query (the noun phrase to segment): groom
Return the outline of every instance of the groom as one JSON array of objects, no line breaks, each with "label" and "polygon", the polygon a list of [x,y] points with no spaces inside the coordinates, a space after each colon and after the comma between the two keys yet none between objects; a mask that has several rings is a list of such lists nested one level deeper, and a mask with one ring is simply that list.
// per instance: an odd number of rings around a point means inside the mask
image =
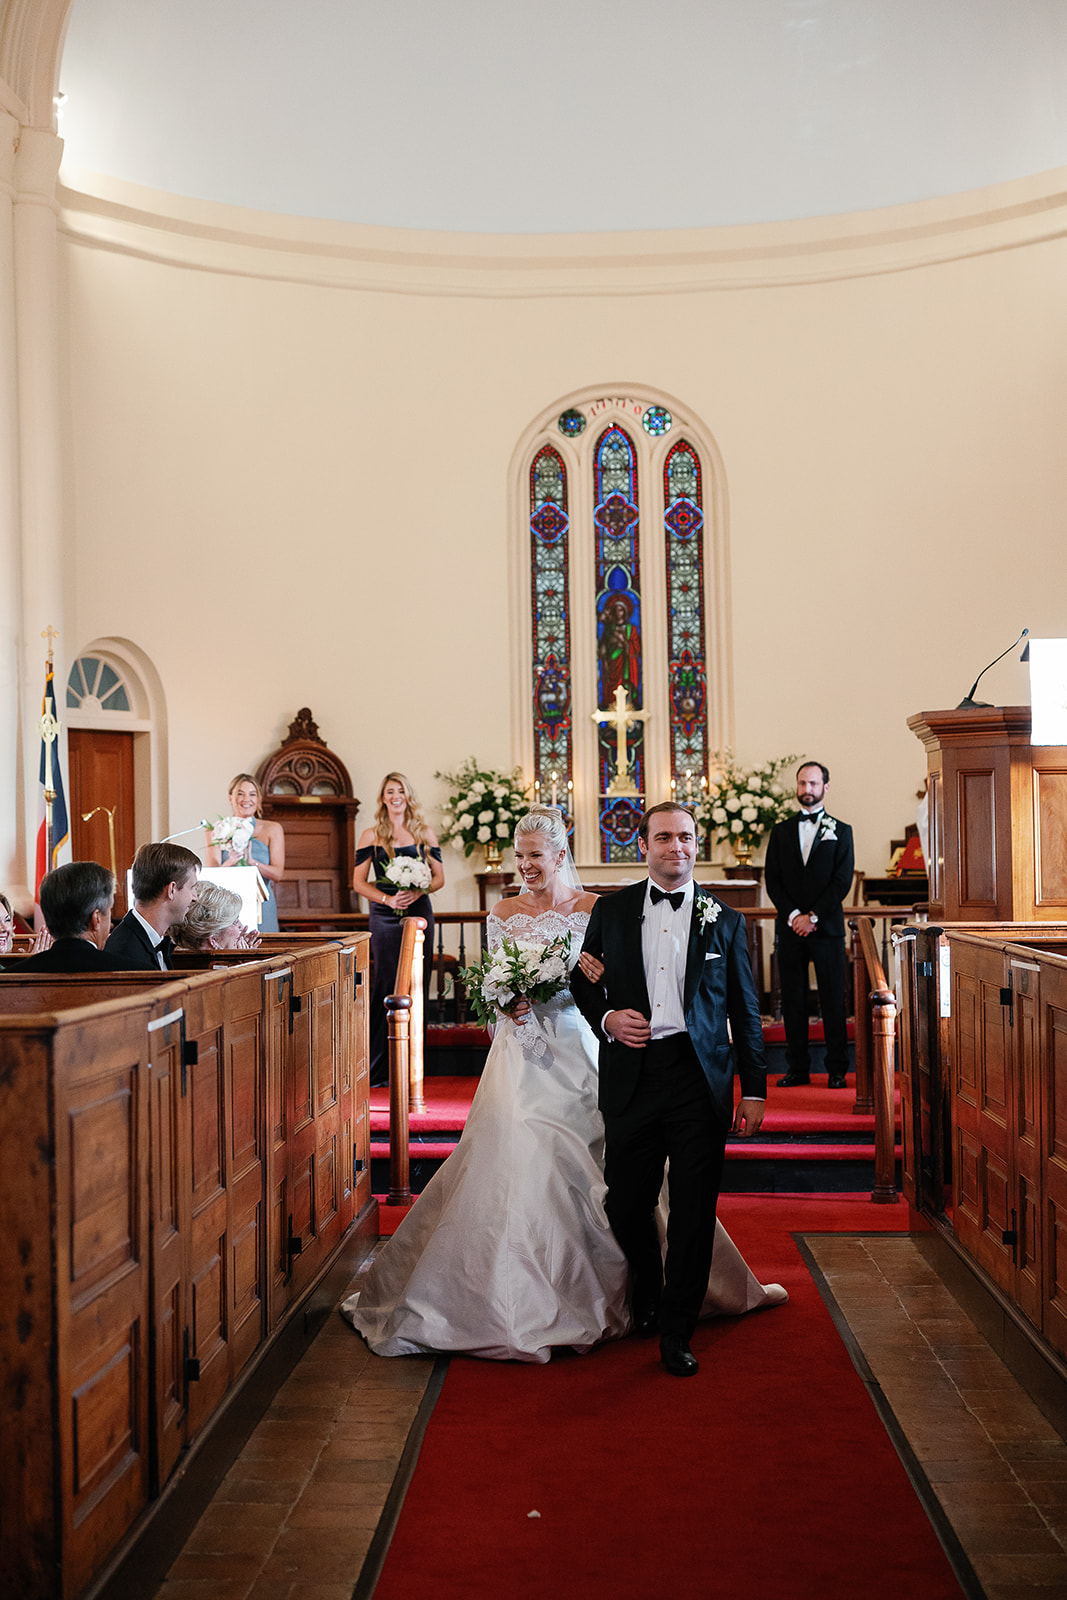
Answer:
[{"label": "groom", "polygon": [[[727,1132],[755,1135],[763,1120],[766,1076],[760,1015],[741,914],[695,888],[692,875],[698,844],[692,813],[669,802],[652,807],[641,820],[638,839],[650,876],[595,901],[583,947],[605,964],[601,981],[592,984],[576,967],[571,981],[575,1000],[599,1039],[599,1102],[605,1124],[606,1207],[608,1219],[630,1265],[633,1320],[638,1334],[660,1333],[660,1356],[669,1373],[688,1377],[699,1369],[689,1345],[709,1282],[716,1210]],[[666,1264],[662,1262],[654,1213],[668,1158],[670,1207]],[[742,1098],[733,1113],[733,1069],[728,1022],[739,1064]]]}]

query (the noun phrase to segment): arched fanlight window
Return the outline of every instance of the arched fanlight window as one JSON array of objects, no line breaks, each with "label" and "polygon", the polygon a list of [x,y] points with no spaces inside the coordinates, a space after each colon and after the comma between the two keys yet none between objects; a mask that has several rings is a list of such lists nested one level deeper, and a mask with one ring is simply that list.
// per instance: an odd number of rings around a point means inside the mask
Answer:
[{"label": "arched fanlight window", "polygon": [[87,655],[75,660],[68,679],[66,693],[66,704],[68,709],[87,712],[98,710],[113,712],[131,712],[132,708],[127,686],[113,664],[99,657]]}]

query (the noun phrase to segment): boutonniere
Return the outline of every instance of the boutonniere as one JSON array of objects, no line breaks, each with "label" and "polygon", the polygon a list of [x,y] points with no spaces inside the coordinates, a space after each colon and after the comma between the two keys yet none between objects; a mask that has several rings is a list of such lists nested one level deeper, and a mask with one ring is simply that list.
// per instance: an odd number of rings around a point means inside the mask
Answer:
[{"label": "boutonniere", "polygon": [[836,824],[836,819],[824,814],[817,832],[817,839],[833,842],[837,841]]},{"label": "boutonniere", "polygon": [[698,908],[699,924],[701,933],[717,921],[721,911],[719,903],[710,897],[701,894],[698,898]]}]

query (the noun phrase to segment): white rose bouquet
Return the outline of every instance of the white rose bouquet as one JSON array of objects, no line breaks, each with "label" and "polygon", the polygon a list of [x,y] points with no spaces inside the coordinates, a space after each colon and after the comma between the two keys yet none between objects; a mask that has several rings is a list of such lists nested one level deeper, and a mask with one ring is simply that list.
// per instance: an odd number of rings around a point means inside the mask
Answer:
[{"label": "white rose bouquet", "polygon": [[518,767],[510,774],[480,769],[471,756],[456,772],[435,772],[435,777],[448,785],[450,794],[443,808],[443,836],[468,857],[477,846],[494,845],[502,850],[511,839],[515,822],[527,810],[526,787],[521,771]]},{"label": "white rose bouquet", "polygon": [[[220,817],[211,829],[210,842],[239,856],[244,857],[255,830],[255,818],[241,818],[231,817]],[[210,826],[205,819],[204,826]]]},{"label": "white rose bouquet", "polygon": [[533,1005],[544,1004],[567,986],[569,981],[568,957],[572,937],[570,933],[559,936],[546,944],[512,939],[504,936],[499,947],[486,953],[480,961],[462,970],[461,976],[478,1019],[485,1025],[495,1021],[523,998]]},{"label": "white rose bouquet", "polygon": [[779,781],[782,773],[799,759],[793,754],[750,768],[743,768],[735,764],[731,750],[716,758],[720,773],[711,779],[697,813],[704,827],[714,832],[717,839],[748,853],[757,849],[765,836],[775,824],[791,815],[797,808],[793,788]]},{"label": "white rose bouquet", "polygon": [[[412,890],[422,893],[429,889],[432,879],[430,867],[422,858],[395,855],[381,871],[376,870],[376,882],[380,887],[384,884],[397,891]],[[392,909],[395,916],[402,918],[407,914],[407,909],[399,909],[394,905]]]}]

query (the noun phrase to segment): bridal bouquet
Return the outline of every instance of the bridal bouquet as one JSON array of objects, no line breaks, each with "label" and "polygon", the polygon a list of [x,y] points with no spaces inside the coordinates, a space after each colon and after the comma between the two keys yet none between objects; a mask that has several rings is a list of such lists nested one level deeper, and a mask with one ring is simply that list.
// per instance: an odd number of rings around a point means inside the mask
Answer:
[{"label": "bridal bouquet", "polygon": [[[241,818],[231,817],[220,817],[211,829],[210,842],[243,857],[254,834],[256,824],[254,818]],[[205,819],[204,826],[210,826]]]},{"label": "bridal bouquet", "polygon": [[698,811],[700,820],[706,828],[714,831],[717,839],[745,852],[753,853],[773,826],[796,811],[795,792],[779,782],[780,775],[799,758],[791,754],[751,768],[743,768],[735,763],[730,750],[720,760],[719,776],[711,779]]},{"label": "bridal bouquet", "polygon": [[[414,890],[422,893],[429,889],[431,882],[431,871],[427,863],[419,857],[398,856],[393,857],[383,869],[376,872],[376,881],[379,885],[386,884],[395,890]],[[393,907],[394,916],[403,917],[407,914],[406,910]]]},{"label": "bridal bouquet", "polygon": [[521,770],[517,768],[510,774],[480,768],[471,756],[456,772],[436,772],[434,776],[449,786],[449,797],[442,809],[444,815],[443,836],[468,857],[477,846],[494,845],[501,848],[510,840],[516,819],[527,811],[526,789]]},{"label": "bridal bouquet", "polygon": [[480,961],[462,970],[461,976],[479,1022],[488,1025],[522,998],[534,1005],[543,1004],[567,987],[569,980],[568,956],[571,944],[571,933],[558,936],[546,944],[503,937],[499,947],[484,954]]}]

